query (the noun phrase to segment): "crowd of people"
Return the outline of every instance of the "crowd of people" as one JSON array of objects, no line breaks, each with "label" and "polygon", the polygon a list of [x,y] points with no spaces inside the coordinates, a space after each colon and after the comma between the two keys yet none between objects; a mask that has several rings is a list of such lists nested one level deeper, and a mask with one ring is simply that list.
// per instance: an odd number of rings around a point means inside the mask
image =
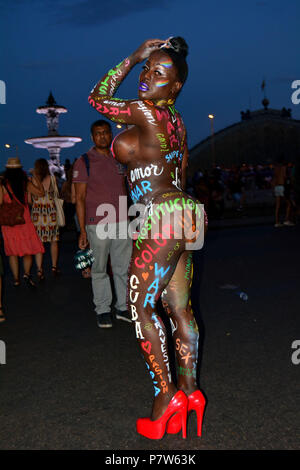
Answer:
[{"label": "crowd of people", "polygon": [[[59,274],[58,264],[59,246],[59,227],[57,213],[56,198],[59,194],[56,178],[50,174],[48,163],[44,158],[36,160],[34,167],[29,176],[24,170],[19,157],[8,158],[4,172],[1,176],[0,187],[0,204],[1,214],[7,213],[11,219],[1,226],[4,252],[8,259],[13,279],[13,287],[18,288],[21,284],[22,279],[30,288],[36,288],[36,282],[32,276],[33,259],[35,259],[37,277],[39,282],[44,280],[43,258],[45,251],[45,244],[49,242],[52,262],[51,270],[54,276]],[[21,220],[17,219],[13,210],[14,202],[22,210]],[[0,307],[0,322],[5,322],[5,317],[1,300]],[[20,276],[20,259],[22,259],[23,269],[23,277]],[[3,276],[3,259],[0,263],[0,275]],[[2,300],[2,281],[0,287],[0,297]]]},{"label": "crowd of people", "polygon": [[[133,324],[140,349],[152,379],[155,393],[150,418],[137,418],[137,433],[152,439],[161,439],[165,433],[175,434],[180,431],[185,439],[188,415],[193,409],[197,416],[197,435],[201,437],[203,416],[206,403],[205,396],[197,386],[199,330],[197,318],[197,307],[193,299],[193,264],[207,228],[207,217],[222,217],[226,198],[230,198],[238,211],[242,211],[245,203],[245,191],[250,188],[273,188],[276,199],[276,227],[280,226],[279,213],[281,199],[285,199],[287,207],[285,224],[292,224],[293,166],[280,162],[273,167],[253,167],[244,165],[240,168],[224,169],[218,167],[209,172],[198,171],[186,185],[188,150],[184,123],[174,104],[187,76],[188,70],[186,59],[188,47],[184,39],[179,37],[165,40],[151,39],[146,41],[126,59],[105,74],[94,87],[89,97],[89,103],[107,119],[126,124],[126,131],[121,133],[112,141],[111,124],[102,118],[91,125],[92,147],[73,163],[65,166],[65,178],[50,174],[48,163],[45,159],[38,159],[29,177],[23,169],[19,158],[8,158],[0,187],[0,216],[12,209],[14,202],[22,209],[22,215],[11,213],[15,223],[1,225],[5,254],[8,258],[15,289],[21,285],[19,258],[23,259],[23,281],[31,288],[37,288],[31,273],[34,257],[38,282],[45,281],[43,258],[46,243],[50,244],[52,274],[58,276],[60,227],[72,224],[76,212],[76,223],[79,250],[93,252],[93,262],[90,273],[97,324],[99,328],[112,328],[114,309],[116,319]],[[147,58],[139,79],[139,101],[113,98],[118,86],[133,67]],[[133,203],[143,204],[138,238],[134,244],[128,235],[128,212],[120,207],[129,193]],[[171,374],[166,327],[160,317],[157,302],[159,298],[172,327],[173,351],[177,366],[175,382]],[[115,293],[114,306],[108,265],[109,257]],[[6,321],[1,304],[0,321]],[[65,206],[62,220],[62,198]],[[105,237],[99,236],[105,232],[110,235]],[[195,272],[200,271],[195,261]],[[0,262],[0,275],[4,273]],[[165,218],[165,211],[172,215]],[[127,188],[125,181],[127,165]]]},{"label": "crowd of people", "polygon": [[[56,190],[64,202],[65,230],[75,230],[80,235],[81,230],[76,211],[76,193],[73,175],[74,166],[82,165],[82,156],[78,163],[76,158],[72,164],[67,158],[64,165],[64,178],[60,172],[50,175],[48,160],[41,158],[36,161],[28,176],[18,158],[9,158],[4,172],[1,177],[0,192],[0,204],[10,201],[13,196],[24,206],[24,224],[11,226],[2,226],[2,235],[5,254],[8,258],[13,278],[13,284],[16,288],[21,284],[19,258],[23,259],[23,281],[31,287],[37,287],[31,273],[34,258],[38,283],[44,280],[43,258],[45,251],[45,244],[49,242],[52,265],[51,270],[55,276],[61,273],[58,266],[60,229],[58,224],[55,200]],[[246,191],[272,190],[275,198],[275,227],[295,224],[297,212],[294,190],[295,164],[280,161],[274,164],[235,166],[231,168],[217,167],[211,170],[198,170],[192,177],[187,179],[187,192],[198,199],[204,206],[209,218],[222,218],[225,210],[225,200],[230,201],[237,211],[243,211],[246,203]],[[105,322],[103,316],[97,316],[98,326],[108,327],[112,325],[109,305],[104,305],[98,312],[107,314]],[[106,278],[103,291],[107,291],[108,279],[107,268],[108,254],[105,258],[98,277]],[[86,266],[81,275],[86,278],[92,277],[91,268]],[[3,261],[0,255],[0,299],[2,287]],[[280,223],[280,210],[285,204],[285,221]],[[0,323],[6,321],[0,300]],[[86,239],[79,247],[83,248],[88,245]],[[103,294],[94,295],[94,302],[97,298],[103,298]],[[110,257],[108,267],[112,276]],[[120,311],[125,311],[124,301]],[[98,218],[91,224],[96,226]],[[125,192],[115,191],[119,195]],[[111,302],[111,292],[108,297]]]},{"label": "crowd of people", "polygon": [[[58,265],[60,236],[62,231],[75,230],[79,239],[79,247],[82,251],[89,245],[92,249],[94,262],[92,268],[88,267],[82,270],[82,277],[91,278],[97,323],[100,328],[108,328],[112,326],[111,306],[112,296],[110,277],[113,277],[116,297],[116,318],[131,322],[126,305],[126,296],[127,274],[132,248],[132,240],[101,240],[97,237],[96,228],[103,217],[95,215],[99,203],[111,203],[119,214],[119,196],[127,196],[124,168],[118,164],[111,154],[112,130],[110,124],[103,120],[98,120],[91,127],[91,136],[94,146],[83,156],[74,160],[73,164],[67,159],[64,165],[64,171],[54,171],[51,176],[48,161],[42,158],[36,160],[33,169],[26,173],[19,158],[9,158],[0,179],[0,224],[1,222],[1,210],[7,210],[5,204],[15,201],[24,210],[21,223],[15,221],[13,212],[8,225],[1,224],[4,254],[8,259],[15,289],[23,282],[33,289],[41,282],[45,280],[43,261],[46,243],[50,247],[52,275],[57,276],[61,273]],[[64,223],[60,225],[57,202],[57,198],[63,200]],[[0,299],[2,299],[2,291],[3,261],[0,254]],[[0,322],[4,322],[6,318],[0,301]],[[21,277],[19,263],[22,258],[23,264],[23,274]],[[31,276],[35,259],[36,277]],[[125,221],[117,221],[117,224],[127,223],[127,216]]]},{"label": "crowd of people", "polygon": [[[247,203],[247,194],[267,190],[272,191],[276,201],[275,224],[276,228],[283,225],[294,225],[297,211],[295,199],[295,165],[292,163],[285,163],[284,160],[280,160],[274,164],[255,165],[245,164],[228,168],[221,166],[216,167],[211,170],[199,170],[195,172],[192,178],[188,178],[187,183],[187,192],[196,197],[204,204],[206,211],[210,218],[223,218],[226,202],[231,202],[231,206],[239,212],[243,211]],[[286,211],[284,223],[282,225],[279,220],[279,209],[284,203],[286,207]],[[280,193],[276,190],[276,186],[282,186]],[[282,169],[278,181],[278,167]]]}]

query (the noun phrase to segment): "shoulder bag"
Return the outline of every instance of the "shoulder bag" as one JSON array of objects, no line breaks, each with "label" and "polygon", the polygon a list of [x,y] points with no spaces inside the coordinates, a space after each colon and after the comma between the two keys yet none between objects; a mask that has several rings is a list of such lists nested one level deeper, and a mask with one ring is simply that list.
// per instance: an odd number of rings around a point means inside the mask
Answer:
[{"label": "shoulder bag", "polygon": [[0,225],[7,226],[12,226],[25,224],[24,213],[24,206],[13,196],[5,185],[4,186],[10,198],[11,202],[3,202],[0,206]]},{"label": "shoulder bag", "polygon": [[56,208],[58,226],[61,227],[65,226],[65,218],[63,206],[64,200],[60,198],[59,199],[59,194],[55,176],[51,176],[51,180],[54,191],[54,200]]}]

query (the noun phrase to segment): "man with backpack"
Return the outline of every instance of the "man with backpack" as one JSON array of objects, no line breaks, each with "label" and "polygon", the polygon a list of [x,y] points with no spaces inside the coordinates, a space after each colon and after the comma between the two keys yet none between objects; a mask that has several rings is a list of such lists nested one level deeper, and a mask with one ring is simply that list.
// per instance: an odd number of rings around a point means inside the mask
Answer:
[{"label": "man with backpack", "polygon": [[132,322],[126,306],[127,273],[132,251],[132,240],[128,237],[127,228],[128,223],[126,199],[125,172],[113,157],[110,148],[112,140],[112,131],[109,122],[102,120],[98,120],[91,125],[91,135],[94,145],[88,152],[75,161],[73,172],[73,182],[75,187],[76,201],[76,211],[80,228],[79,243],[79,248],[84,249],[90,244],[95,259],[91,271],[93,295],[97,320],[97,325],[101,328],[112,328],[112,316],[111,312],[112,294],[110,278],[107,272],[107,266],[108,256],[110,256],[116,299],[116,318],[130,322]]}]

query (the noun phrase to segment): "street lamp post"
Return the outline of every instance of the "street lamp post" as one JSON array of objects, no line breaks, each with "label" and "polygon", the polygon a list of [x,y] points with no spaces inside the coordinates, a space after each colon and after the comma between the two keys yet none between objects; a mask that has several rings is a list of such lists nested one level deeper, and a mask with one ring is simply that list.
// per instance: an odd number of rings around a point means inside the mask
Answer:
[{"label": "street lamp post", "polygon": [[213,123],[214,119],[214,115],[213,114],[209,114],[208,117],[210,119],[211,127],[211,146],[212,158],[212,162],[213,168],[215,165],[215,150],[214,133],[214,127]]}]

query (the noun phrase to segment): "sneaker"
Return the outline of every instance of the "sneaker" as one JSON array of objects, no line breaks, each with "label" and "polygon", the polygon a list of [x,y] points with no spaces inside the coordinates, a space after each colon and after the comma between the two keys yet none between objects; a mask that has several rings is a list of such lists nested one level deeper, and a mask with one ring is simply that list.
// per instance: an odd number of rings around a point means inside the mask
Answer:
[{"label": "sneaker", "polygon": [[295,226],[295,223],[294,223],[290,221],[285,221],[283,224],[286,226]]},{"label": "sneaker", "polygon": [[118,319],[132,323],[131,317],[128,311],[127,310],[123,311],[117,310],[116,313],[116,319]]},{"label": "sneaker", "polygon": [[278,227],[283,227],[283,224],[279,223],[278,223],[273,226],[277,228]]},{"label": "sneaker", "polygon": [[108,313],[98,314],[96,316],[97,320],[97,324],[99,328],[110,328],[114,325],[112,325],[112,319],[111,314],[109,311]]}]

